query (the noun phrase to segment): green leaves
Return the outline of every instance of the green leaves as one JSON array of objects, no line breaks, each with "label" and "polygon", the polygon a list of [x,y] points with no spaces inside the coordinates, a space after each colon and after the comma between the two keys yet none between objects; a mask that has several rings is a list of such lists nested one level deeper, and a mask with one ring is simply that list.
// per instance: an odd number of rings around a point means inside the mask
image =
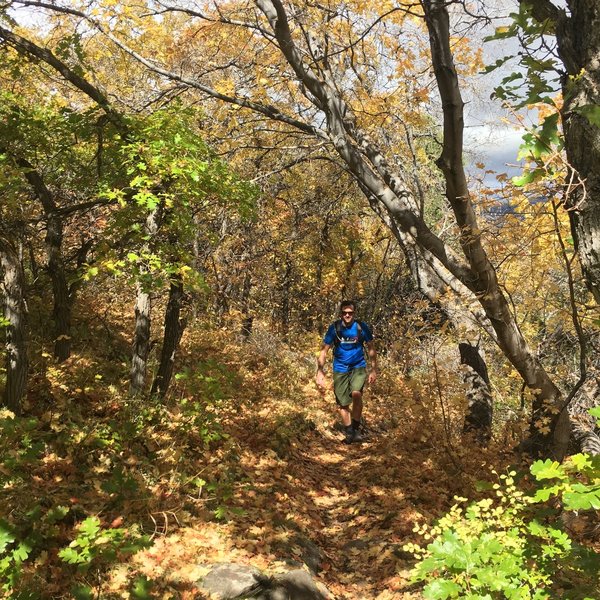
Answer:
[{"label": "green leaves", "polygon": [[0,588],[9,591],[19,578],[21,570],[22,563],[26,561],[34,548],[30,536],[22,536],[16,528],[5,520],[0,520]]},{"label": "green leaves", "polygon": [[589,414],[596,418],[597,419],[596,424],[599,428],[600,426],[600,407],[596,407],[589,410]]},{"label": "green leaves", "polygon": [[112,562],[118,554],[132,554],[149,545],[149,541],[145,536],[137,537],[130,536],[128,530],[121,528],[103,528],[97,516],[87,518],[79,524],[77,537],[69,545],[58,553],[59,557],[68,564],[77,565],[80,570],[85,572],[94,564],[107,561]]},{"label": "green leaves", "polygon": [[80,531],[83,535],[91,538],[97,534],[100,530],[100,520],[96,517],[90,517],[83,521],[79,527]]},{"label": "green leaves", "polygon": [[[200,287],[201,283],[192,256],[194,244],[203,221],[209,221],[225,209],[244,218],[252,215],[257,189],[237,176],[225,162],[215,156],[196,130],[197,110],[174,102],[169,107],[130,120],[131,133],[127,141],[119,146],[122,178],[111,188],[104,189],[103,196],[118,201],[121,210],[115,211],[109,226],[104,233],[112,248],[108,249],[105,259],[97,262],[105,272],[128,276],[137,281],[143,280],[146,289],[155,291],[166,285],[174,274],[180,275],[187,287]],[[124,249],[126,253],[127,265],[120,260]]]},{"label": "green leaves", "polygon": [[570,510],[588,510],[592,509],[596,510],[600,510],[600,484],[592,487],[581,484],[574,484],[570,491],[564,493],[563,498],[566,507]]},{"label": "green leaves", "polygon": [[534,499],[543,502],[554,496],[561,498],[565,509],[574,511],[579,510],[600,509],[600,457],[578,454],[568,458],[562,465],[552,460],[537,461],[531,466],[530,471],[537,481],[554,480],[559,480],[551,486],[543,485],[536,492]]},{"label": "green leaves", "polygon": [[145,576],[143,575],[136,578],[132,586],[131,590],[131,594],[132,598],[140,600],[149,600],[154,597],[152,593],[153,582]]},{"label": "green leaves", "polygon": [[[523,187],[541,180],[554,178],[562,168],[562,164],[554,158],[563,150],[562,134],[559,128],[559,114],[557,97],[561,88],[561,61],[554,48],[555,44],[554,39],[555,23],[548,20],[541,22],[534,18],[531,6],[524,2],[519,2],[519,11],[509,14],[511,21],[507,26],[497,28],[494,35],[486,38],[487,42],[517,38],[522,49],[518,53],[501,58],[486,67],[485,73],[490,73],[514,61],[515,69],[501,80],[494,92],[495,97],[508,104],[515,109],[543,104],[552,107],[552,113],[545,117],[540,127],[534,128],[523,136],[523,143],[520,148],[519,158],[528,161],[523,174],[512,179],[513,184],[519,187]],[[600,121],[600,107],[583,107],[580,112],[586,115],[591,122]]]},{"label": "green leaves", "polygon": [[519,11],[508,14],[511,21],[508,25],[496,28],[495,34],[486,38],[486,42],[517,38],[525,50],[513,55],[508,55],[487,66],[484,72],[489,73],[503,66],[514,59],[516,63],[516,69],[502,80],[500,85],[495,89],[495,97],[508,102],[518,109],[529,104],[541,103],[553,104],[553,99],[560,87],[560,61],[557,54],[547,49],[553,46],[552,41],[545,38],[553,36],[554,29],[553,24],[547,21],[539,22],[533,17],[530,6],[524,2],[519,2]]},{"label": "green leaves", "polygon": [[576,109],[576,112],[582,115],[593,125],[600,128],[600,105],[585,105]]},{"label": "green leaves", "polygon": [[560,463],[553,461],[549,458],[544,461],[537,461],[531,466],[530,470],[537,480],[558,478],[565,479],[566,475],[563,468]]},{"label": "green leaves", "polygon": [[535,128],[527,132],[523,137],[523,143],[520,147],[518,158],[529,161],[533,165],[527,167],[521,176],[514,177],[512,180],[515,185],[521,187],[555,174],[552,158],[561,152],[564,145],[562,136],[559,130],[559,113],[555,112],[545,118],[540,127]]},{"label": "green leaves", "polygon": [[531,159],[535,161],[543,160],[549,154],[562,150],[563,146],[562,138],[558,130],[559,117],[559,113],[554,113],[545,118],[540,127],[528,133],[523,136],[524,143],[522,144],[520,149],[519,158],[524,158]]},{"label": "green leaves", "polygon": [[0,557],[8,545],[15,541],[15,535],[10,526],[6,521],[0,519]]},{"label": "green leaves", "polygon": [[562,463],[548,459],[536,461],[529,470],[539,485],[533,496],[528,496],[516,487],[515,472],[500,476],[503,484],[494,484],[496,499],[484,499],[469,505],[466,510],[457,504],[433,528],[419,527],[414,530],[434,540],[424,549],[406,546],[407,550],[415,552],[419,560],[413,571],[413,580],[426,582],[424,597],[429,599],[464,598],[500,598],[537,599],[554,597],[557,560],[562,565],[560,574],[568,580],[580,582],[582,593],[588,583],[595,580],[598,565],[588,562],[586,550],[578,546],[563,527],[557,513],[551,513],[545,503],[552,497],[558,498],[565,510],[600,510],[600,457],[578,454]]},{"label": "green leaves", "polygon": [[454,598],[459,597],[461,590],[460,586],[452,581],[439,579],[428,584],[423,591],[423,596],[429,600],[444,600],[447,598]]}]

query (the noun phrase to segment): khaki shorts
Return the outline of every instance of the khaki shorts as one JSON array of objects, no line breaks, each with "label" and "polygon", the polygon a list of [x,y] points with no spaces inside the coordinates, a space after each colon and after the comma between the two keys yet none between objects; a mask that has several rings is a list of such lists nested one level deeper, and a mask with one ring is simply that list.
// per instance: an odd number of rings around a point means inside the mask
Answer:
[{"label": "khaki shorts", "polygon": [[366,368],[360,367],[345,373],[333,372],[334,391],[337,403],[344,408],[352,404],[352,391],[362,391],[367,377]]}]

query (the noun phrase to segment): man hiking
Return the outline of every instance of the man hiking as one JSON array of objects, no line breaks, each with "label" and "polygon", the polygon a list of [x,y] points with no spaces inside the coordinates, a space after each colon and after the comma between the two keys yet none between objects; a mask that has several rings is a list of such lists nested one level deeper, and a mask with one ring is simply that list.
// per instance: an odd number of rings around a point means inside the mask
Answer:
[{"label": "man hiking", "polygon": [[366,363],[364,348],[366,344],[370,368],[368,378],[369,385],[375,381],[377,370],[377,359],[371,330],[366,323],[355,320],[355,303],[351,301],[343,301],[340,306],[341,319],[330,325],[323,339],[323,344],[317,362],[316,384],[323,392],[325,384],[324,367],[328,350],[333,347],[333,377],[335,397],[345,432],[344,443],[348,444],[363,441],[359,430],[363,405],[362,400],[363,390],[367,377]]}]

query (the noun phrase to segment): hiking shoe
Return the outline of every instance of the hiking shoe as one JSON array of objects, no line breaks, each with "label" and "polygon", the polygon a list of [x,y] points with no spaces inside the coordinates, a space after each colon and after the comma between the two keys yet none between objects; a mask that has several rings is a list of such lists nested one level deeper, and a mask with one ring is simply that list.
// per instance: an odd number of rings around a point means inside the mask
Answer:
[{"label": "hiking shoe", "polygon": [[355,430],[350,427],[349,427],[345,429],[345,436],[343,442],[343,443],[348,444],[349,444],[353,443],[355,434]]},{"label": "hiking shoe", "polygon": [[363,435],[362,434],[359,430],[354,430],[353,435],[352,443],[361,443],[364,439]]},{"label": "hiking shoe", "polygon": [[363,436],[359,431],[354,429],[350,429],[345,432],[345,437],[343,441],[346,444],[359,443],[363,441]]}]

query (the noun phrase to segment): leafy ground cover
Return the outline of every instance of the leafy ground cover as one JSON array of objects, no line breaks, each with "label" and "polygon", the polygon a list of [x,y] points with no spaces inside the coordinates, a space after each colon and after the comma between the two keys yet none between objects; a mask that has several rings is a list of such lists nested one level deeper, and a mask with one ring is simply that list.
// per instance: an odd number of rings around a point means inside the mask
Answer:
[{"label": "leafy ground cover", "polygon": [[419,598],[422,588],[409,581],[414,558],[403,546],[421,540],[415,528],[432,522],[449,510],[456,495],[478,498],[476,480],[495,480],[515,457],[497,446],[484,450],[459,443],[453,432],[461,422],[448,405],[444,428],[438,394],[416,379],[407,380],[382,357],[382,377],[366,395],[366,441],[361,445],[343,446],[331,392],[321,397],[312,382],[318,338],[305,340],[305,347],[293,349],[260,330],[245,344],[223,330],[190,328],[184,341],[180,368],[170,398],[163,404],[148,398],[126,398],[126,341],[100,323],[88,334],[89,346],[58,368],[41,354],[38,378],[28,400],[27,416],[17,420],[4,412],[1,423],[3,443],[0,452],[0,574],[8,598],[202,598],[196,584],[214,562],[240,562],[273,574],[310,561],[319,567],[317,578],[339,599]]}]

